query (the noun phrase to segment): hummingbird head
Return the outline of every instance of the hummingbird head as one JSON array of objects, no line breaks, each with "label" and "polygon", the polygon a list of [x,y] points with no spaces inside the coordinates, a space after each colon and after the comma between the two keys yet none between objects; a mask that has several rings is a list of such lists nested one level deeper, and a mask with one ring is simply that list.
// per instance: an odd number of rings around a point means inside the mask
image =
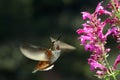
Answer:
[{"label": "hummingbird head", "polygon": [[56,40],[51,37],[50,40],[51,38],[51,45],[50,49],[53,50],[60,50],[60,41],[59,40],[61,36],[59,36]]}]

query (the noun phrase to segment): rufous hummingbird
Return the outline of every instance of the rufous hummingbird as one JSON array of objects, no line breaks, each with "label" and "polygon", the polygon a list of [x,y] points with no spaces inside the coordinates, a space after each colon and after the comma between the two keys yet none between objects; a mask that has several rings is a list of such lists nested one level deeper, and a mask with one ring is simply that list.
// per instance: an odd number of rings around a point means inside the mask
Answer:
[{"label": "rufous hummingbird", "polygon": [[41,48],[37,46],[33,45],[23,44],[20,46],[20,50],[24,56],[30,59],[34,60],[39,61],[34,70],[32,73],[34,73],[38,71],[46,71],[52,69],[54,66],[54,62],[60,57],[61,51],[68,50],[73,50],[76,48],[70,45],[60,41],[59,39],[60,37],[57,39],[53,39],[55,38],[50,37],[51,43],[51,47],[49,48]]}]

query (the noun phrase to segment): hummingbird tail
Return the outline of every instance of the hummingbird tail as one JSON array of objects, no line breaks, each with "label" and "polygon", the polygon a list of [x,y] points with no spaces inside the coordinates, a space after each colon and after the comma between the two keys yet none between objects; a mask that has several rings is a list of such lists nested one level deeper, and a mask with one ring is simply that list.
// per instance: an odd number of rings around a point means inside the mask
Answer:
[{"label": "hummingbird tail", "polygon": [[34,73],[35,73],[39,70],[37,69],[36,69],[31,72]]}]

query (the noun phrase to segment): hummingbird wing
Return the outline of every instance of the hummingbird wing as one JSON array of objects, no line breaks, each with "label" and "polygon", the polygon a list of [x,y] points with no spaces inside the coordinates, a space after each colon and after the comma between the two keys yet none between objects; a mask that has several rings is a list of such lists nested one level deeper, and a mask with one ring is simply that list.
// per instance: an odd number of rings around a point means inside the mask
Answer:
[{"label": "hummingbird wing", "polygon": [[44,49],[40,49],[39,47],[32,45],[24,44],[20,46],[20,49],[23,55],[28,58],[33,60],[40,61],[48,61],[49,60],[47,54],[46,55],[46,50]]},{"label": "hummingbird wing", "polygon": [[[75,47],[63,42],[58,40],[59,43],[60,48],[62,51],[67,50],[75,50],[76,48]],[[50,38],[52,42],[57,40],[58,39],[56,39],[52,37],[50,37]]]}]

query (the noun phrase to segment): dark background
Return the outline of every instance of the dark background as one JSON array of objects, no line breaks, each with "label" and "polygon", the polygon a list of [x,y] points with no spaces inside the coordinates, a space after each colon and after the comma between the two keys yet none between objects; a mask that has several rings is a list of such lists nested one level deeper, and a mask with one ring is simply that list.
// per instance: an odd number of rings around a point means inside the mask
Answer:
[{"label": "dark background", "polygon": [[[93,76],[95,74],[89,70],[89,65],[87,64],[87,60],[89,57],[89,52],[85,52],[84,47],[79,45],[78,35],[76,34],[76,30],[81,27],[82,23],[84,22],[81,17],[81,12],[84,11],[94,12],[95,8],[97,5],[101,0],[0,0],[0,80],[97,80],[97,78]],[[62,35],[61,40],[72,45],[76,47],[76,50],[69,52],[63,53],[60,58],[56,61],[55,66],[52,70],[44,72],[38,72],[34,74],[31,73],[37,63],[36,61],[31,60],[27,58],[22,55],[19,49],[20,44],[24,42],[35,44],[41,46],[46,46],[46,47],[50,45],[49,41],[50,43],[49,37],[51,36],[56,38],[60,35]],[[104,0],[104,4],[103,5],[107,3],[107,0]],[[112,40],[110,43],[113,44]],[[111,57],[111,61],[112,63],[112,59]]]}]

